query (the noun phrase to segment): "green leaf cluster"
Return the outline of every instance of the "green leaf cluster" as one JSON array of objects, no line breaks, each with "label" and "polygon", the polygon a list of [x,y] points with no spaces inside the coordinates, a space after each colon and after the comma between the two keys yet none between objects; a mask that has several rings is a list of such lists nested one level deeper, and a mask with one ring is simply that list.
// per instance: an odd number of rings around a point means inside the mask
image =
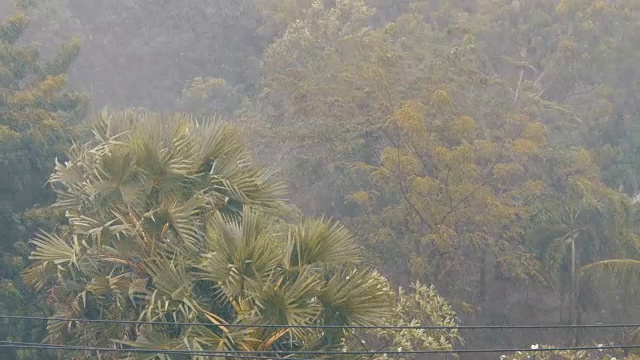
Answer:
[{"label": "green leaf cluster", "polygon": [[[24,272],[25,281],[51,296],[55,317],[155,321],[157,325],[130,325],[50,321],[48,325],[49,342],[119,348],[138,347],[154,349],[221,351],[226,350],[266,351],[280,350],[293,355],[299,350],[338,349],[349,336],[346,330],[290,329],[285,325],[383,325],[399,318],[390,305],[398,300],[399,311],[418,311],[421,307],[437,321],[454,322],[455,316],[433,289],[420,289],[412,305],[404,293],[394,294],[387,280],[375,271],[358,266],[362,256],[357,242],[342,225],[323,219],[302,219],[294,215],[288,222],[284,189],[273,173],[254,164],[244,150],[236,130],[217,119],[197,119],[185,114],[166,115],[129,110],[119,113],[102,112],[97,117],[91,141],[71,147],[66,162],[58,162],[50,180],[56,190],[58,199],[54,207],[65,211],[68,225],[53,233],[43,232],[33,240],[32,263]],[[432,340],[445,347],[457,338],[453,336]],[[201,326],[175,326],[172,322],[200,322]],[[263,328],[251,325],[283,325],[275,328]],[[419,333],[407,342],[422,340]]]}]

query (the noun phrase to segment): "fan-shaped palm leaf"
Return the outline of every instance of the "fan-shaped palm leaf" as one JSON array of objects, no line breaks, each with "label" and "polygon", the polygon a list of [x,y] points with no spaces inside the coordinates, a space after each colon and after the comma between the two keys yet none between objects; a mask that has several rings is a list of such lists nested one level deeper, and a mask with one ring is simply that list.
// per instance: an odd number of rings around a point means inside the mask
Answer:
[{"label": "fan-shaped palm leaf", "polygon": [[[112,143],[128,132],[129,127],[123,127],[116,123],[114,114],[110,112],[107,108],[103,108],[94,118],[94,122],[92,132],[94,136],[94,140],[100,143]],[[123,117],[129,119],[129,123],[132,123],[131,118],[137,114],[131,110],[127,110],[120,114]]]},{"label": "fan-shaped palm leaf", "polygon": [[323,220],[308,220],[291,228],[288,236],[287,251],[287,266],[300,267],[316,263],[337,264],[357,263],[361,258],[361,254],[359,246],[348,230],[341,225],[334,223],[332,224]]},{"label": "fan-shaped palm leaf", "polygon": [[51,261],[41,261],[30,265],[23,271],[22,276],[26,283],[31,284],[36,290],[40,290],[52,279],[58,275],[58,267]]},{"label": "fan-shaped palm leaf", "polygon": [[[114,338],[114,344],[125,345],[129,346],[133,348],[144,349],[179,351],[180,350],[188,351],[190,350],[184,342],[184,338],[180,336],[176,337],[168,336],[165,332],[159,331],[151,326],[142,326],[140,329],[140,333],[135,341],[115,340],[119,338]],[[126,355],[125,359],[153,360],[151,359],[166,360],[170,360],[177,355],[161,354],[163,353],[153,354],[148,354],[132,353]]]},{"label": "fan-shaped palm leaf", "polygon": [[236,129],[215,118],[209,118],[202,121],[195,121],[193,124],[196,130],[195,137],[199,146],[198,156],[199,172],[213,174],[220,168],[215,165],[219,165],[237,163],[238,160],[246,156],[246,151],[242,148],[241,136],[240,132]]},{"label": "fan-shaped palm leaf", "polygon": [[265,283],[262,288],[254,294],[254,298],[257,305],[255,318],[261,323],[280,325],[295,325],[309,323],[314,321],[318,315],[321,309],[320,304],[316,299],[321,288],[322,282],[318,275],[314,275],[307,271],[303,271],[296,276],[294,281],[287,281],[281,277]]},{"label": "fan-shaped palm leaf", "polygon": [[95,195],[99,197],[95,201],[106,201],[107,206],[121,203],[134,206],[139,206],[142,202],[144,193],[143,190],[142,177],[136,166],[136,160],[129,152],[124,149],[113,149],[117,150],[106,156],[101,157],[99,166],[95,170],[94,175],[89,180],[95,190]]},{"label": "fan-shaped palm leaf", "polygon": [[77,265],[79,256],[82,249],[77,237],[72,237],[72,240],[68,241],[55,234],[50,234],[46,232],[40,232],[31,242],[36,247],[29,257],[31,260],[50,261],[57,265],[64,265],[68,264]]},{"label": "fan-shaped palm leaf", "polygon": [[[272,209],[278,206],[286,194],[283,184],[274,177],[275,172],[265,170],[253,169],[247,165],[235,164],[234,167],[227,166],[227,168],[217,169],[216,173],[210,175],[210,194],[216,194],[223,199],[225,204],[229,204],[229,200],[234,200],[240,204],[244,204],[267,209]],[[238,213],[242,212],[242,208],[231,209]]]},{"label": "fan-shaped palm leaf", "polygon": [[241,295],[247,287],[259,288],[264,280],[269,278],[282,259],[282,255],[277,252],[276,234],[270,231],[271,222],[268,217],[246,207],[241,220],[237,220],[218,213],[212,216],[208,225],[206,239],[208,253],[204,254],[205,261],[196,267],[200,270],[197,274],[199,278],[214,281],[218,284],[229,298],[235,298]]},{"label": "fan-shaped palm leaf", "polygon": [[155,288],[163,295],[169,299],[188,303],[192,301],[191,297],[191,293],[192,282],[184,266],[182,259],[175,259],[171,260],[164,258],[150,259],[143,265],[148,274],[151,276],[151,280]]},{"label": "fan-shaped palm leaf", "polygon": [[56,158],[55,172],[51,176],[49,182],[54,185],[60,184],[64,186],[64,189],[57,188],[55,189],[58,196],[58,201],[53,206],[65,209],[77,209],[82,205],[85,175],[86,168],[77,163],[60,164]]},{"label": "fan-shaped palm leaf", "polygon": [[375,271],[358,270],[354,268],[346,267],[333,274],[318,297],[323,306],[322,316],[326,324],[335,325],[358,325],[371,326],[380,325],[389,314],[389,304],[393,301],[390,297],[386,286],[379,275]]},{"label": "fan-shaped palm leaf", "polygon": [[215,330],[215,327],[194,326],[187,329],[186,336],[192,348],[200,350],[211,351],[221,351],[238,349],[246,351],[250,351],[261,341],[254,337],[255,329],[250,328],[236,327],[226,329],[220,333]]},{"label": "fan-shaped palm leaf", "polygon": [[201,222],[197,218],[201,210],[203,203],[199,197],[195,196],[183,203],[178,200],[165,199],[158,207],[144,215],[149,218],[160,228],[164,230],[157,231],[163,238],[160,240],[167,241],[167,229],[172,230],[177,236],[181,240],[192,249],[198,248],[198,244],[202,236],[202,232],[197,225]]}]

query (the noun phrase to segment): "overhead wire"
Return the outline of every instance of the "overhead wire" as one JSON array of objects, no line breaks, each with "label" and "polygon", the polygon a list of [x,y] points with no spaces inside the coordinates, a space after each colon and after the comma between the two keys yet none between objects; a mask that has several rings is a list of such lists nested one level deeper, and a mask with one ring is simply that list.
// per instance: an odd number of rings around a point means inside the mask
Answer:
[{"label": "overhead wire", "polygon": [[231,350],[209,351],[133,348],[129,349],[117,348],[106,348],[86,346],[62,345],[0,341],[0,347],[52,350],[77,351],[114,352],[168,354],[173,354],[212,357],[233,358],[270,359],[277,355],[279,359],[299,360],[303,358],[295,358],[290,356],[308,355],[317,356],[330,355],[334,356],[345,355],[386,355],[390,356],[397,355],[442,354],[483,353],[507,353],[530,352],[577,351],[596,350],[594,351],[640,349],[640,345],[619,345],[585,346],[567,347],[513,348],[467,349],[418,350],[396,351],[295,351],[258,350],[254,351],[240,350]]},{"label": "overhead wire", "polygon": [[148,321],[104,319],[61,318],[57,317],[29,316],[5,315],[0,315],[0,319],[22,320],[45,321],[75,322],[94,323],[125,324],[137,325],[178,326],[205,326],[247,328],[264,328],[271,329],[275,328],[308,329],[376,329],[399,330],[467,330],[512,329],[560,329],[591,328],[640,328],[640,324],[599,324],[533,325],[471,325],[437,326],[428,325],[422,326],[414,326],[388,325],[384,326],[346,325],[310,325],[300,324],[294,325],[282,324],[278,325],[272,324],[244,324],[236,323],[222,324],[195,322],[170,322]]},{"label": "overhead wire", "polygon": [[279,357],[259,355],[262,351],[242,351],[242,354],[235,351],[221,351],[187,350],[154,349],[136,348],[127,349],[119,348],[111,348],[75,345],[64,345],[46,344],[22,342],[0,341],[0,347],[20,349],[49,350],[76,351],[107,352],[130,353],[160,354],[171,355],[186,355],[193,356],[216,357],[226,359],[245,359],[268,360],[308,360],[299,358],[285,357]]},{"label": "overhead wire", "polygon": [[[618,345],[568,347],[526,348],[461,349],[397,351],[298,351],[290,350],[285,352],[272,350],[255,351],[235,350],[222,351],[172,350],[136,348],[103,348],[86,346],[62,345],[0,341],[0,347],[8,347],[20,349],[31,349],[73,351],[122,352],[136,353],[175,354],[209,357],[244,359],[272,359],[274,355],[291,360],[304,360],[290,357],[296,355],[310,355],[314,356],[339,355],[388,355],[449,354],[479,353],[549,352],[554,351],[568,351],[626,349],[640,349],[640,345]],[[589,324],[567,325],[474,325],[442,326],[378,326],[334,325],[290,325],[244,324],[222,324],[191,322],[168,322],[98,319],[65,318],[34,316],[0,315],[0,319],[15,320],[50,321],[146,325],[203,326],[231,327],[250,328],[293,328],[316,329],[390,329],[395,330],[414,329],[421,330],[510,329],[560,329],[583,328],[625,328],[640,327],[640,324]]]}]

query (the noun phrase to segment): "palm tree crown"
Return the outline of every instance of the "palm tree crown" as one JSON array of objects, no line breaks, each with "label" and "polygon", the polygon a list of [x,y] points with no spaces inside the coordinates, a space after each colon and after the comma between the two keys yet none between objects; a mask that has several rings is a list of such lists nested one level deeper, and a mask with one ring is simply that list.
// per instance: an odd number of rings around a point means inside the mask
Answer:
[{"label": "palm tree crown", "polygon": [[[345,331],[298,330],[251,327],[256,324],[288,325],[292,324],[375,325],[384,323],[393,310],[393,294],[384,278],[375,272],[355,267],[360,259],[359,247],[344,227],[323,219],[297,220],[292,224],[284,221],[282,215],[286,208],[283,187],[274,174],[253,164],[241,145],[240,136],[232,127],[216,121],[198,122],[186,115],[162,115],[126,111],[118,114],[101,113],[94,127],[93,139],[86,144],[73,146],[65,163],[57,163],[51,181],[58,194],[57,207],[65,210],[68,223],[53,234],[43,233],[33,240],[32,265],[25,271],[24,278],[37,288],[47,288],[57,317],[141,320],[168,323],[161,325],[122,326],[118,324],[49,322],[49,342],[107,347],[137,346],[158,349],[224,350],[318,349],[340,346]],[[172,326],[170,322],[195,322],[211,324],[206,326]],[[224,326],[244,323],[247,327]]]}]

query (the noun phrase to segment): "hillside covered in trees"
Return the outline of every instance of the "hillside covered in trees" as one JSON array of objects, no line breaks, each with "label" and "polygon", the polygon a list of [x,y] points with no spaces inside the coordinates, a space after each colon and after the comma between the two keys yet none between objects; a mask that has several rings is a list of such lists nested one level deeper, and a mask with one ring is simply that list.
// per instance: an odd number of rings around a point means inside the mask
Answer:
[{"label": "hillside covered in trees", "polygon": [[[536,352],[459,353],[461,359],[635,359],[640,351],[638,328],[463,329],[457,326],[640,324],[640,100],[640,0],[192,0],[185,2],[162,0],[0,0],[0,359],[202,359],[215,358],[300,359],[450,359],[457,350],[624,345],[632,348]],[[76,351],[37,348],[26,343],[76,347]],[[51,319],[19,319],[27,315]]]}]

